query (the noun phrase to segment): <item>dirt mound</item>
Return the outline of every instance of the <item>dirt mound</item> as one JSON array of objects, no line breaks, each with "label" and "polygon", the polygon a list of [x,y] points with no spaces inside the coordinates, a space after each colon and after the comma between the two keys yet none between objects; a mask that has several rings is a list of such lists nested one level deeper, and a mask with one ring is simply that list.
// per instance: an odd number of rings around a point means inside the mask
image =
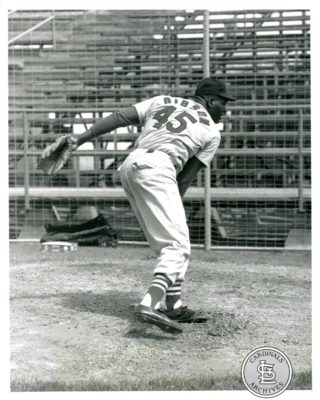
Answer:
[{"label": "dirt mound", "polygon": [[224,312],[220,311],[210,312],[210,317],[207,323],[208,325],[208,335],[213,336],[222,337],[226,337],[227,335],[231,335],[235,333],[239,333],[244,330],[248,328],[250,321],[246,318],[240,315],[240,316],[233,313]]},{"label": "dirt mound", "polygon": [[142,324],[134,319],[133,310],[144,294],[152,273],[150,260],[144,259],[151,251],[138,248],[98,248],[80,247],[77,252],[68,254],[46,254],[38,251],[38,245],[20,244],[11,245],[10,285],[11,375],[12,387],[22,391],[33,390],[134,390],[228,390],[244,388],[240,382],[242,363],[248,352],[261,345],[271,345],[284,351],[295,366],[295,380],[299,373],[308,372],[294,388],[310,388],[311,350],[311,282],[310,255],[304,252],[285,254],[269,251],[270,265],[260,265],[261,251],[254,254],[257,262],[253,263],[253,253],[219,252],[220,260],[214,252],[194,251],[195,260],[190,264],[190,273],[183,294],[183,301],[193,310],[208,317],[207,322],[182,324],[183,335],[171,335],[150,324]]}]

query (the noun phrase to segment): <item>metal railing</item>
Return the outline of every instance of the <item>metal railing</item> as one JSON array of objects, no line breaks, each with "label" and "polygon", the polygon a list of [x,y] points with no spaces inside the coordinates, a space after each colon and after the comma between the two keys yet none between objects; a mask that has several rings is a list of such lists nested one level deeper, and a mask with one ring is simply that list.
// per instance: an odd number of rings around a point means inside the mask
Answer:
[{"label": "metal railing", "polygon": [[28,34],[33,32],[45,24],[46,24],[51,21],[52,21],[52,37],[53,47],[55,47],[55,42],[56,38],[55,31],[55,13],[56,12],[52,11],[52,15],[49,17],[30,28],[23,32],[22,32],[13,38],[8,40],[8,45],[11,45],[15,43],[15,42]]},{"label": "metal railing", "polygon": [[[298,138],[298,147],[264,148],[220,148],[217,152],[216,157],[220,155],[229,156],[264,155],[293,155],[298,156],[299,160],[298,170],[299,170],[299,183],[298,187],[299,209],[303,212],[304,196],[304,157],[311,154],[311,148],[304,146],[304,138],[305,132],[303,128],[303,122],[305,118],[311,118],[303,113],[304,109],[308,111],[308,106],[300,106],[297,116],[299,129],[298,132],[261,132],[253,133],[225,131],[221,135],[226,138],[234,136],[245,137],[255,137],[257,140],[261,134],[261,137],[271,137],[275,139],[276,135],[288,137],[294,137]],[[48,144],[56,139],[56,135],[46,135],[42,134],[29,136],[29,113],[35,114],[39,113],[43,113],[43,109],[24,110],[21,114],[23,117],[23,135],[9,137],[9,141],[23,140],[23,149],[19,150],[14,149],[9,151],[9,156],[19,156],[24,158],[24,186],[25,208],[28,209],[30,201],[30,171],[28,159],[35,156],[39,157],[42,151],[28,148],[30,139],[34,141],[39,140]],[[114,150],[77,150],[73,155],[77,159],[82,156],[104,157],[115,156],[125,156],[129,154],[131,150],[120,150],[115,148]],[[117,134],[101,137],[95,140],[102,141],[112,141],[116,143],[127,138],[133,140],[140,135],[136,133],[129,133],[127,134]],[[76,187],[80,187],[80,172],[79,163],[75,162],[75,175]],[[209,199],[209,204],[211,203],[210,194],[210,170],[209,173],[209,179],[205,177],[205,194]],[[230,120],[236,119],[236,116],[225,116],[225,126],[227,127]],[[278,106],[276,110],[286,110],[291,109],[290,106]],[[249,107],[252,111],[261,109],[261,106]],[[90,111],[94,113],[102,110],[93,107]],[[239,106],[231,109],[239,111]],[[298,108],[296,106],[292,106],[293,110]],[[272,190],[276,191],[277,187]],[[244,109],[249,109],[245,106]]]}]

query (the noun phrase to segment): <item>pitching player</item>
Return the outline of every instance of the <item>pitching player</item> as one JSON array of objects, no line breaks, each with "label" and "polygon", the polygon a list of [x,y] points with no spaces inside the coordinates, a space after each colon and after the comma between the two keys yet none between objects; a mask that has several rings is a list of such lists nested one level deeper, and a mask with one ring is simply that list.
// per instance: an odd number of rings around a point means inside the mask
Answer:
[{"label": "pitching player", "polygon": [[[193,96],[189,98],[172,97],[163,95],[151,98],[117,112],[99,121],[84,133],[73,137],[74,149],[88,140],[121,127],[132,125],[141,125],[143,129],[132,151],[123,164],[120,171],[121,181],[127,197],[149,243],[158,257],[152,282],[141,302],[133,313],[138,320],[156,325],[164,331],[174,334],[183,332],[180,322],[201,322],[207,318],[198,315],[181,302],[181,288],[187,270],[190,254],[190,240],[182,197],[201,168],[208,167],[219,145],[220,135],[217,124],[225,112],[227,102],[236,100],[227,93],[225,83],[215,78],[207,78],[200,81]],[[165,295],[166,310],[162,310],[159,305]]]}]

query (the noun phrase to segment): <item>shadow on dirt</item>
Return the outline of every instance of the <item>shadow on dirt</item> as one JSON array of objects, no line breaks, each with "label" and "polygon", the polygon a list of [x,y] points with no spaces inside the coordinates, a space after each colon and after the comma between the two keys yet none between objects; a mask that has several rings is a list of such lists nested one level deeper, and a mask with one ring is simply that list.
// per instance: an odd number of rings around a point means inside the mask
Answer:
[{"label": "shadow on dirt", "polygon": [[[134,321],[129,323],[131,324],[130,325],[128,330],[127,331],[124,336],[128,338],[135,338],[140,339],[140,338],[156,340],[161,341],[174,341],[178,339],[178,337],[177,336],[169,335],[163,332],[157,328],[152,326],[148,324],[140,324],[144,326],[140,326]],[[155,333],[155,331],[159,332],[160,333]]]},{"label": "shadow on dirt", "polygon": [[[137,304],[140,299],[141,295],[130,292],[123,292],[116,290],[111,290],[101,294],[96,294],[89,292],[85,292],[69,293],[64,296],[62,303],[63,306],[70,309],[82,312],[86,312],[108,316],[116,317],[127,321],[129,324],[128,328],[124,335],[124,336],[132,338],[148,338],[161,341],[166,340],[176,340],[175,336],[167,335],[151,325],[140,323],[134,319],[133,315],[134,305]],[[153,333],[155,329],[160,333]]]},{"label": "shadow on dirt", "polygon": [[89,291],[87,292],[75,292],[66,294],[62,302],[64,307],[75,310],[84,312],[88,312],[130,320],[133,319],[132,306],[137,302],[140,297],[139,295],[132,292],[123,292],[116,290],[112,290],[99,294],[95,294]]}]

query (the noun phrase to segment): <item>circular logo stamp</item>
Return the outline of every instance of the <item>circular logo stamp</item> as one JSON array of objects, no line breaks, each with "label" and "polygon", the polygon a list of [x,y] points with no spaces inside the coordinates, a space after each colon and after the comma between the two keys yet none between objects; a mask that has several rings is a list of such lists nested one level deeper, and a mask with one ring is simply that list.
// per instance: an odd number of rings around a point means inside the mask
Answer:
[{"label": "circular logo stamp", "polygon": [[284,392],[291,382],[292,374],[292,366],[287,356],[280,350],[270,347],[261,347],[248,354],[242,365],[242,380],[248,390],[255,395],[264,398],[274,397],[279,395]]}]

